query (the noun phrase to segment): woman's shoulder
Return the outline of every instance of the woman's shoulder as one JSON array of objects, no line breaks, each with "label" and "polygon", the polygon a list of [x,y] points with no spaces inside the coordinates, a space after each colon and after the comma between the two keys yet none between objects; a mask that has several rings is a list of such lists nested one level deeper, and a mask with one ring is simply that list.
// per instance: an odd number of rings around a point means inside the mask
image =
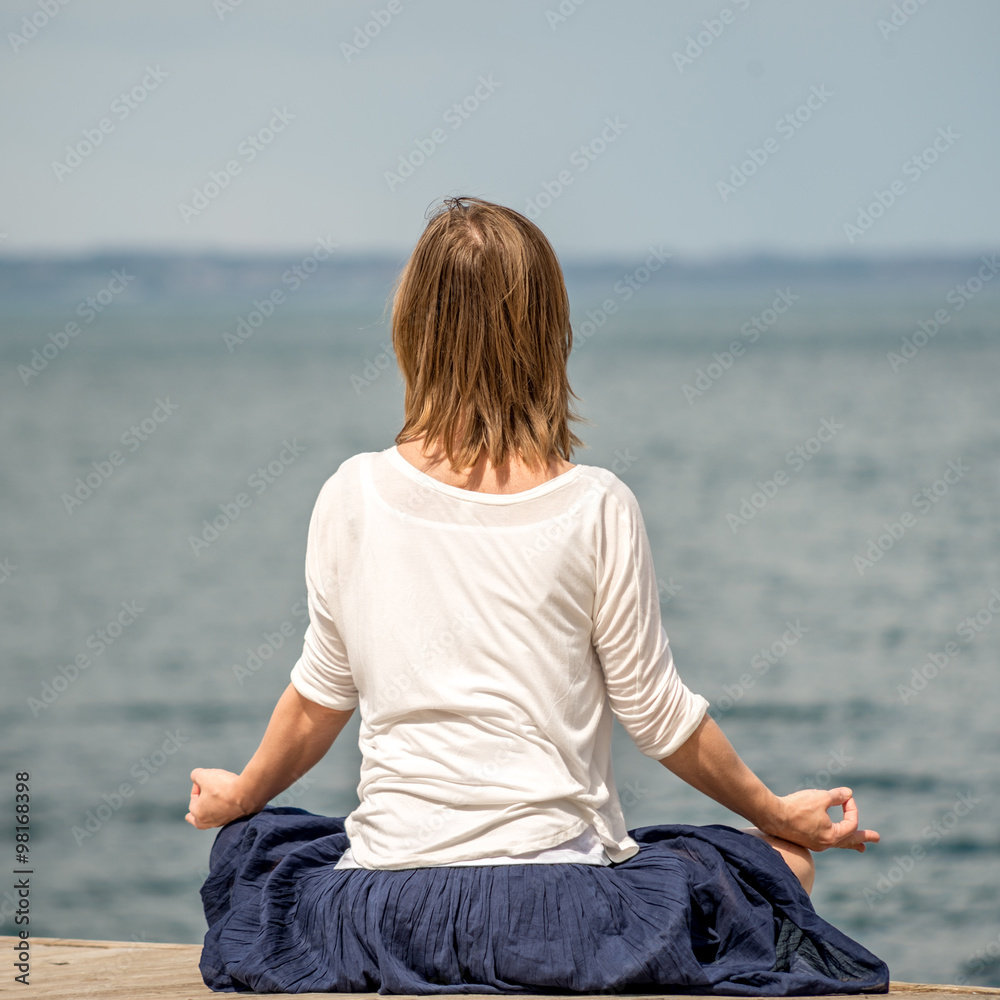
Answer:
[{"label": "woman's shoulder", "polygon": [[607,506],[630,513],[640,512],[638,501],[631,488],[615,473],[614,469],[577,463],[580,469],[580,479],[588,493],[602,498]]},{"label": "woman's shoulder", "polygon": [[322,508],[335,503],[341,504],[351,496],[360,495],[362,472],[367,465],[379,452],[361,452],[350,456],[342,460],[333,473],[328,476],[321,485],[316,502],[316,506]]}]

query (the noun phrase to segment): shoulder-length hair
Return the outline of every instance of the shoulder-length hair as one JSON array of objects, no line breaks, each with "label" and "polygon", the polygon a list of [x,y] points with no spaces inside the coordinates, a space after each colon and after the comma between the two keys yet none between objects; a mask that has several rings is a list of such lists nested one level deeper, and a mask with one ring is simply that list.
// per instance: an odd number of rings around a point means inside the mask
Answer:
[{"label": "shoulder-length hair", "polygon": [[394,443],[421,437],[429,444],[441,444],[454,471],[474,467],[484,449],[494,468],[519,457],[529,468],[545,467],[554,455],[569,461],[574,448],[586,446],[569,428],[569,421],[590,422],[570,411],[570,396],[579,399],[570,387],[566,368],[573,341],[568,297],[560,264],[550,243],[535,224],[514,210],[474,197],[447,198],[433,213],[395,285],[392,300],[392,344],[405,383],[404,424]]}]

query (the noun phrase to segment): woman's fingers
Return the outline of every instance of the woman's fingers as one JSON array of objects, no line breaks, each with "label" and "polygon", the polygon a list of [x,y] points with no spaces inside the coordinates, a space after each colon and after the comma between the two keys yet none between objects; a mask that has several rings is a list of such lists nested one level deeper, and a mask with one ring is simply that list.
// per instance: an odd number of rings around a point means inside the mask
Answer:
[{"label": "woman's fingers", "polygon": [[[832,824],[834,834],[836,838],[835,846],[853,849],[861,853],[865,851],[867,843],[876,843],[881,839],[877,831],[858,828],[858,807],[850,789],[837,789],[830,792],[833,799],[832,805],[842,805],[844,813],[843,819]],[[842,793],[847,793],[846,799],[842,798]]]},{"label": "woman's fingers", "polygon": [[839,843],[834,846],[851,848],[863,853],[866,849],[865,845],[868,843],[877,843],[880,839],[880,835],[877,831],[864,829],[859,829],[847,838],[846,841]]},{"label": "woman's fingers", "polygon": [[198,807],[201,790],[199,784],[195,783],[193,778],[194,772],[192,772],[192,788],[189,801],[189,810],[186,817],[187,821],[195,825],[194,814]]},{"label": "woman's fingers", "polygon": [[[827,800],[824,807],[829,824],[825,834],[830,838],[832,845],[841,842],[851,835],[857,828],[857,806],[853,799],[851,790],[846,788],[831,789],[826,792]],[[839,820],[832,819],[829,815],[829,810],[840,805],[843,809],[843,817]]]},{"label": "woman's fingers", "polygon": [[831,808],[840,805],[844,805],[846,811],[848,803],[853,801],[853,792],[851,788],[843,786],[838,788],[827,790],[827,794],[829,801],[827,808]]},{"label": "woman's fingers", "polygon": [[189,803],[189,810],[184,819],[197,829],[205,829],[204,825],[200,824],[198,818],[201,805],[200,799],[203,790],[202,786],[206,777],[210,777],[205,768],[196,768],[191,771],[190,776],[192,787]]},{"label": "woman's fingers", "polygon": [[188,811],[185,820],[198,829],[208,829],[224,825],[239,816],[239,806],[233,800],[230,789],[238,777],[231,772],[215,768],[195,768],[190,773],[192,785]]}]

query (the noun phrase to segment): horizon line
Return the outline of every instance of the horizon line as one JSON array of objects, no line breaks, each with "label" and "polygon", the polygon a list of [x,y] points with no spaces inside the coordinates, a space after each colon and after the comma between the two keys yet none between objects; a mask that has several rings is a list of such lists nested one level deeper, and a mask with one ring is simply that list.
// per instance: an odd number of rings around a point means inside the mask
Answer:
[{"label": "horizon line", "polygon": [[[966,260],[997,252],[989,248],[957,248],[871,249],[866,251],[777,249],[762,247],[755,249],[703,252],[666,251],[672,265],[702,266],[738,262],[762,262],[807,264],[838,263],[871,264],[907,263],[930,263]],[[125,256],[177,260],[216,260],[222,262],[246,262],[285,261],[296,255],[309,255],[308,247],[285,250],[242,250],[222,247],[184,248],[123,245],[75,250],[31,250],[14,253],[0,249],[0,265],[42,263],[77,263]],[[403,263],[412,251],[387,248],[347,249],[336,247],[329,259],[345,262]],[[566,254],[558,254],[561,263],[575,267],[622,263],[649,254],[649,247],[632,252],[618,251]]]}]

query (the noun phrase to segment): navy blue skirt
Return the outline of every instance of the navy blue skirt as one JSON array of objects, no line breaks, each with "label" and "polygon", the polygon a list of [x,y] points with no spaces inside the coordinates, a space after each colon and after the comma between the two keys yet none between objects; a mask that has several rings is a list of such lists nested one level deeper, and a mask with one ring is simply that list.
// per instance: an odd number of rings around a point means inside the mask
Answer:
[{"label": "navy blue skirt", "polygon": [[641,851],[625,862],[605,867],[577,864],[531,864],[436,867],[399,870],[333,869],[349,842],[342,818],[323,817],[296,808],[269,808],[220,829],[212,849],[210,872],[201,892],[208,925],[200,967],[205,982],[212,990],[234,992],[377,992],[382,994],[663,992],[739,996],[887,993],[890,972],[881,960],[817,915],[805,891],[777,852],[760,839],[727,826],[656,825],[631,830]]}]

